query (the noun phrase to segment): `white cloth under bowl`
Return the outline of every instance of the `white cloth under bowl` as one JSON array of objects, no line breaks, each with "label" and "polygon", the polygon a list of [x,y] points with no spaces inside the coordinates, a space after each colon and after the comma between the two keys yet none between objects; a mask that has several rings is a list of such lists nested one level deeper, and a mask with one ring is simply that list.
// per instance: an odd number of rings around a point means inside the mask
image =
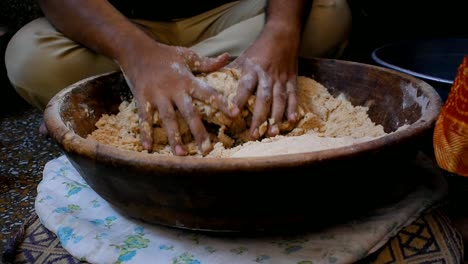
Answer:
[{"label": "white cloth under bowl", "polygon": [[422,185],[413,191],[404,199],[392,205],[375,211],[363,218],[328,228],[319,232],[312,232],[288,236],[229,236],[213,235],[148,224],[120,215],[111,206],[89,187],[64,155],[48,162],[44,169],[43,179],[38,186],[35,209],[43,225],[58,236],[64,249],[78,259],[92,263],[162,263],[185,264],[254,263],[293,263],[298,264],[337,263],[352,263],[367,256],[381,247],[394,235],[405,226],[411,223],[427,209],[432,206],[444,196],[446,191],[442,186]]}]

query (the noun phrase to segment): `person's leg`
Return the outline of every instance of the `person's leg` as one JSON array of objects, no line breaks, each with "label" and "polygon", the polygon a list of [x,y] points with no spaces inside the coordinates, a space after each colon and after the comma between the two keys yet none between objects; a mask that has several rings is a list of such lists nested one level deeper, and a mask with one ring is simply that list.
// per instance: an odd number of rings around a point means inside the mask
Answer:
[{"label": "person's leg", "polygon": [[39,18],[27,24],[14,35],[7,46],[5,57],[5,61],[8,77],[10,81],[16,90],[27,102],[40,109],[44,109],[48,102],[57,92],[71,84],[87,77],[119,69],[117,65],[111,60],[88,49],[70,40],[53,28],[45,18]]},{"label": "person's leg", "polygon": [[197,53],[204,56],[215,56],[227,52],[232,56],[236,57],[242,54],[257,37],[263,28],[264,20],[264,12],[258,15],[249,19],[245,20],[227,28],[214,36],[206,39],[190,47]]},{"label": "person's leg", "polygon": [[167,44],[187,47],[191,47],[197,53],[204,56],[215,56],[227,51],[232,55],[237,56],[255,39],[261,30],[264,22],[263,16],[266,0],[244,0],[226,4],[193,17],[181,19],[169,22],[164,22],[140,20],[133,20],[138,24],[145,28],[157,40]]},{"label": "person's leg", "polygon": [[202,16],[195,17],[187,21],[182,21],[183,29],[188,25],[192,26],[196,21],[204,28],[202,32],[198,37],[195,44],[191,47],[195,52],[205,56],[215,56],[227,51],[233,56],[238,56],[255,40],[262,30],[265,18],[264,13],[267,0],[243,0],[232,6],[222,14],[216,17],[203,18]]},{"label": "person's leg", "polygon": [[[199,38],[200,42],[192,46],[193,50],[202,55],[209,56],[214,56],[224,52],[228,52],[234,56],[239,56],[255,39],[260,33],[263,27],[264,21],[264,8],[267,1],[259,0],[245,0],[229,8],[229,11],[224,13],[220,16],[216,17],[215,21],[207,20],[211,23],[203,23],[206,27],[203,31],[203,38]],[[347,44],[352,21],[350,8],[346,0],[315,0],[309,14],[304,28],[300,51],[300,57],[323,57],[338,58],[342,53]]]},{"label": "person's leg", "polygon": [[318,57],[339,58],[342,54],[347,45],[352,23],[351,10],[346,0],[314,0],[313,4],[305,25],[300,50],[300,57]]}]

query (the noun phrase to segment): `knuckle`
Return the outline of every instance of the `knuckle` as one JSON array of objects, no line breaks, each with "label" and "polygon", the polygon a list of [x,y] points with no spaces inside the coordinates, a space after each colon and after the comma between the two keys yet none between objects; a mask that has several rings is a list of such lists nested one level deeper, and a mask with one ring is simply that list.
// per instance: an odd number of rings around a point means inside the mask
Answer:
[{"label": "knuckle", "polygon": [[279,81],[283,84],[287,83],[290,78],[289,74],[284,72],[282,74],[281,72],[279,76],[278,77]]},{"label": "knuckle", "polygon": [[263,101],[267,103],[271,103],[272,99],[271,93],[265,93],[262,97]]},{"label": "knuckle", "polygon": [[260,89],[262,93],[264,98],[271,98],[272,93],[271,89],[271,85],[267,83],[265,83],[260,85],[259,84],[259,89]]},{"label": "knuckle", "polygon": [[286,100],[287,96],[287,92],[286,94],[283,90],[281,91],[276,94],[276,98],[282,101]]},{"label": "knuckle", "polygon": [[297,87],[295,83],[291,82],[287,82],[286,85],[286,92],[289,94],[296,94],[296,88],[297,90],[296,86]]},{"label": "knuckle", "polygon": [[167,123],[167,120],[170,120],[175,118],[175,114],[174,112],[169,110],[164,110],[166,111],[160,111],[160,117],[161,119],[166,121]]}]

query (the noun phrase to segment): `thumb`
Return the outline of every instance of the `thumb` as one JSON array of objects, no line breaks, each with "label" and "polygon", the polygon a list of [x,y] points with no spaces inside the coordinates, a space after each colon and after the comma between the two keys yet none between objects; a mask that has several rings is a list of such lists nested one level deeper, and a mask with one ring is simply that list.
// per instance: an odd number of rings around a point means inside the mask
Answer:
[{"label": "thumb", "polygon": [[48,130],[44,122],[42,122],[39,128],[39,134],[44,138],[48,138],[50,135]]},{"label": "thumb", "polygon": [[197,55],[188,56],[186,61],[189,67],[192,72],[212,72],[217,70],[223,67],[230,62],[231,57],[228,53],[224,53],[216,57],[204,57]]}]

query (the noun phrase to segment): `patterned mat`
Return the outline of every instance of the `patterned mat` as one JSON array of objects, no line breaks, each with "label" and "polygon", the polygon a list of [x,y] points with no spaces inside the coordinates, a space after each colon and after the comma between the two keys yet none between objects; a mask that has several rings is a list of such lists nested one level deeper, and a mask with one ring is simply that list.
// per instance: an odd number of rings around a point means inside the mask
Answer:
[{"label": "patterned mat", "polygon": [[[437,209],[423,215],[411,224],[403,229],[384,246],[378,251],[359,262],[359,264],[388,264],[392,263],[409,264],[436,263],[456,264],[463,263],[462,244],[462,240],[459,234],[453,227],[443,210]],[[84,263],[70,255],[67,251],[62,248],[59,240],[56,235],[44,227],[40,222],[37,215],[33,215],[23,226],[22,230],[13,238],[9,247],[3,255],[5,263],[14,263],[35,264],[39,263],[58,264],[73,264]],[[184,263],[175,261],[172,263]],[[185,263],[196,264],[196,263],[185,262]],[[313,264],[311,263],[300,263],[303,264]]]},{"label": "patterned mat", "polygon": [[410,225],[404,228],[383,247],[377,252],[365,259],[362,263],[373,263],[384,264],[397,263],[406,264],[439,263],[456,264],[464,262],[462,237],[457,230],[455,230],[450,221],[443,210],[439,209],[425,214]]}]

